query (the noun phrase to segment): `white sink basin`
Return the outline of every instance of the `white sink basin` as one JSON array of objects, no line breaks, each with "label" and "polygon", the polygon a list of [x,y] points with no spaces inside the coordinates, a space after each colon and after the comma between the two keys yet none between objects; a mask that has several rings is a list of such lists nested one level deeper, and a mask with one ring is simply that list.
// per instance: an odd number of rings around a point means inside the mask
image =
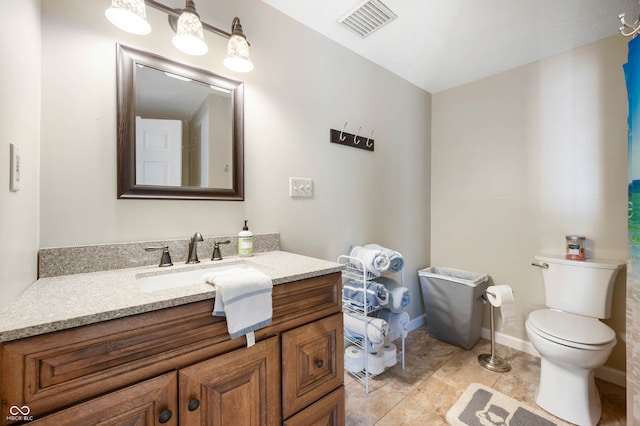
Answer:
[{"label": "white sink basin", "polygon": [[140,291],[144,293],[202,284],[210,285],[202,278],[206,274],[225,275],[238,273],[252,269],[247,265],[243,263],[236,263],[224,265],[184,270],[170,270],[160,273],[146,273],[136,277]]}]

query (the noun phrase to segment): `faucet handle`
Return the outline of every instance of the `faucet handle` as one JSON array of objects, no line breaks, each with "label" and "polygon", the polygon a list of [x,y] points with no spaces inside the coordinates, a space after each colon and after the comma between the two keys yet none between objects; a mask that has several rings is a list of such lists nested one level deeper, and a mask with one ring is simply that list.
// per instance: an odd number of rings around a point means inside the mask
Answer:
[{"label": "faucet handle", "polygon": [[214,249],[211,260],[221,260],[223,259],[221,254],[219,245],[222,244],[230,244],[230,240],[227,240],[223,241],[215,241],[214,244]]},{"label": "faucet handle", "polygon": [[163,251],[160,262],[159,267],[163,267],[172,266],[173,264],[170,256],[169,249],[168,245],[164,245],[162,246],[154,246],[146,247],[145,250],[147,252],[162,250]]}]

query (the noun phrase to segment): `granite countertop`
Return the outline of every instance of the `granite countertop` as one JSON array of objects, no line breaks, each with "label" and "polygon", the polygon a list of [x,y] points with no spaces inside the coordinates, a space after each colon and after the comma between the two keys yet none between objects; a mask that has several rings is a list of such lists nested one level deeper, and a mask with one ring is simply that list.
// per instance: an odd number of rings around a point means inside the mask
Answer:
[{"label": "granite countertop", "polygon": [[0,309],[0,342],[9,341],[160,309],[215,298],[215,288],[206,283],[142,293],[136,279],[149,275],[180,272],[187,270],[236,265],[241,263],[261,271],[270,277],[274,286],[302,279],[324,275],[342,270],[343,264],[281,251],[269,251],[255,254],[245,258],[231,256],[219,261],[203,260],[196,265],[176,264],[167,268],[152,266],[43,278],[39,279],[22,293],[16,300]]}]

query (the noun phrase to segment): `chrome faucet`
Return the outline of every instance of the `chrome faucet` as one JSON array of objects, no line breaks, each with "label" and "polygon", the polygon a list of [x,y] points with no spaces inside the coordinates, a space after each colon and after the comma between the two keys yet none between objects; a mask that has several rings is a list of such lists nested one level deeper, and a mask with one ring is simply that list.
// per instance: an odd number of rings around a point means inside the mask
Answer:
[{"label": "chrome faucet", "polygon": [[218,241],[214,242],[214,249],[211,260],[221,260],[223,259],[221,254],[219,245],[222,244],[230,244],[230,240],[225,240],[227,241]]},{"label": "chrome faucet", "polygon": [[186,262],[187,264],[198,263],[200,262],[198,258],[197,251],[197,243],[203,241],[202,235],[197,231],[192,237],[189,244],[188,254],[188,258]]}]

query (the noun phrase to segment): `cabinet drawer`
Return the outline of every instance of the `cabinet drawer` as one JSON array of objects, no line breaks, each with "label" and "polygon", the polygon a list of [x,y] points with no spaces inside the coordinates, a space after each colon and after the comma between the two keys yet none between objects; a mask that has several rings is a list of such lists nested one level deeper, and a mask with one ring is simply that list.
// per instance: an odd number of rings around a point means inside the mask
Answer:
[{"label": "cabinet drawer", "polygon": [[177,374],[172,372],[97,398],[45,417],[41,418],[34,417],[31,425],[43,426],[47,425],[56,426],[96,425],[100,424],[119,425],[146,425],[151,426],[161,423],[171,426],[178,425],[177,402]]},{"label": "cabinet drawer", "polygon": [[302,326],[282,334],[283,417],[287,418],[306,407],[343,384],[344,376],[343,362],[344,358],[343,323],[341,314],[337,314],[321,320]]},{"label": "cabinet drawer", "polygon": [[342,386],[326,396],[287,420],[283,422],[283,426],[318,426],[322,425],[345,426],[345,393],[344,386]]}]

